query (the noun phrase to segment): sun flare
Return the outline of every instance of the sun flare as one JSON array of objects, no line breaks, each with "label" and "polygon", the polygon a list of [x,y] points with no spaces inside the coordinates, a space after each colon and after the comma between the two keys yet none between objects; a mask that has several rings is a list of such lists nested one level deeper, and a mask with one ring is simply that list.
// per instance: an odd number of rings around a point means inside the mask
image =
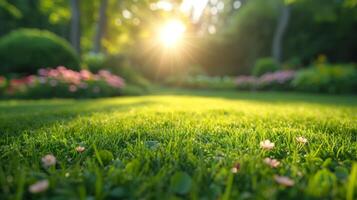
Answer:
[{"label": "sun flare", "polygon": [[182,22],[178,20],[172,20],[163,25],[159,32],[159,39],[162,44],[166,47],[174,47],[178,45],[182,39],[184,35],[186,28],[183,22]]}]

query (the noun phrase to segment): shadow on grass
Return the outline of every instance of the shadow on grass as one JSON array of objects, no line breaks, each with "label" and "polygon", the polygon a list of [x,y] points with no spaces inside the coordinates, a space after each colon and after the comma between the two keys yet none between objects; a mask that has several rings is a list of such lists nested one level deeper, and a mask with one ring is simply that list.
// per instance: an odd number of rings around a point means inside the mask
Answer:
[{"label": "shadow on grass", "polygon": [[75,119],[75,118],[89,116],[95,113],[107,113],[109,114],[114,111],[125,112],[135,108],[151,105],[156,102],[142,100],[133,103],[117,102],[116,99],[97,99],[95,100],[50,100],[28,101],[11,101],[4,104],[0,104],[0,135],[5,136],[17,136],[22,133],[27,132],[33,132],[44,127],[49,127],[56,123],[65,123]]}]

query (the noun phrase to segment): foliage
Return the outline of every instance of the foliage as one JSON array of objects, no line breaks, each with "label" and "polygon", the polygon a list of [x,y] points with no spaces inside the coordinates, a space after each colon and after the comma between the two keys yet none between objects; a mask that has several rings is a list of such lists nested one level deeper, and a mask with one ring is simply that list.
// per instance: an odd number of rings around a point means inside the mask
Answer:
[{"label": "foliage", "polygon": [[258,59],[253,68],[252,73],[253,75],[258,77],[266,73],[278,71],[279,67],[274,59],[270,57],[265,57],[267,58],[262,58]]},{"label": "foliage", "polygon": [[308,185],[308,194],[309,192],[312,196],[321,198],[327,196],[332,189],[337,186],[336,185],[337,179],[335,174],[331,172],[327,169],[321,169],[323,170],[319,170],[315,175],[310,178]]},{"label": "foliage", "polygon": [[55,67],[61,65],[65,65],[72,69],[77,69],[78,71],[79,62],[78,58],[71,46],[64,40],[50,32],[31,29],[20,29],[12,32],[0,39],[0,73],[4,74],[9,73],[31,74],[36,72],[40,67]]},{"label": "foliage", "polygon": [[293,57],[284,62],[283,67],[282,65],[283,69],[285,69],[296,70],[302,68],[303,64],[301,59],[297,56]]},{"label": "foliage", "polygon": [[97,54],[93,53],[88,53],[90,54],[86,54],[83,56],[83,60],[84,68],[85,68],[92,72],[96,72],[95,73],[103,69],[104,69],[104,65],[106,58],[106,56],[105,55],[101,53]]},{"label": "foliage", "polygon": [[4,92],[7,84],[6,81],[7,81],[5,77],[0,76],[0,95]]},{"label": "foliage", "polygon": [[124,81],[122,78],[103,70],[98,72],[98,74],[93,74],[85,69],[78,72],[67,69],[64,67],[59,67],[55,69],[40,69],[38,75],[32,75],[17,79],[12,79],[7,82],[9,82],[6,88],[5,94],[3,94],[4,97],[27,98],[53,98],[57,97],[64,98],[86,98],[122,95],[122,90],[125,86]]},{"label": "foliage", "polygon": [[346,1],[322,0],[316,0],[312,1],[306,0],[300,0],[292,5],[290,21],[284,41],[284,53],[285,59],[297,56],[306,64],[310,62],[320,54],[324,54],[333,62],[347,62],[356,61],[357,57],[353,52],[356,52],[357,42],[354,35],[357,30],[357,7],[353,6],[346,6]]},{"label": "foliage", "polygon": [[174,76],[167,78],[166,83],[166,84],[170,86],[186,88],[201,89],[233,89],[235,86],[234,81],[231,77],[225,76],[227,77],[212,77],[205,75],[197,75],[195,76],[183,76],[185,77],[179,76]]},{"label": "foliage", "polygon": [[71,14],[69,8],[69,1],[63,0],[50,1],[44,0],[0,0],[0,22],[1,26],[0,31],[0,37],[16,29],[27,27],[49,30],[64,38],[69,38],[69,23]]},{"label": "foliage", "polygon": [[149,85],[149,81],[145,79],[138,70],[133,67],[129,62],[128,64],[128,58],[124,55],[119,55],[121,54],[115,55],[93,54],[89,54],[84,57],[85,66],[91,71],[96,72],[100,70],[107,70],[114,74],[116,74],[122,76],[127,82],[134,86],[144,89],[148,89]]},{"label": "foliage", "polygon": [[328,65],[324,64],[322,65],[313,66],[307,69],[299,71],[296,76],[292,84],[295,89],[299,91],[311,92],[336,93],[357,93],[357,70],[355,66],[341,65]]},{"label": "foliage", "polygon": [[[356,199],[356,168],[355,159],[357,154],[355,113],[357,113],[357,96],[334,96],[286,93],[260,93],[225,91],[191,91],[183,90],[182,93],[170,93],[141,97],[80,100],[0,101],[0,199],[86,199],[189,199],[193,197],[200,199],[223,199],[224,195],[230,199],[316,199],[308,190],[309,185],[324,193],[323,199]],[[35,194],[29,192],[28,187],[37,181],[45,179],[49,180],[49,188],[45,191]],[[109,156],[107,165],[102,166],[98,163],[94,147],[111,152],[114,159]],[[41,157],[51,153],[57,158],[57,165],[46,168],[41,165]],[[294,185],[290,187],[280,185],[273,179],[274,175],[287,176],[294,180]],[[261,148],[258,144],[267,138],[276,144],[273,149],[268,151]],[[281,161],[278,168],[272,168],[263,161],[267,156]],[[307,138],[307,144],[301,144],[295,139],[300,136]],[[234,175],[231,170],[234,163],[240,163],[240,167]],[[347,172],[347,179],[337,175],[341,169]],[[80,153],[75,150],[78,145],[85,147],[84,152]],[[231,185],[231,190],[227,192],[227,185]]]},{"label": "foliage", "polygon": [[279,1],[251,0],[245,3],[241,8],[232,15],[228,21],[227,25],[223,27],[218,34],[209,38],[203,38],[201,43],[196,44],[200,50],[197,54],[200,64],[205,67],[208,73],[214,75],[226,75],[249,74],[252,70],[254,64],[258,58],[265,57],[271,55],[271,42],[273,35],[276,24],[278,13]]}]

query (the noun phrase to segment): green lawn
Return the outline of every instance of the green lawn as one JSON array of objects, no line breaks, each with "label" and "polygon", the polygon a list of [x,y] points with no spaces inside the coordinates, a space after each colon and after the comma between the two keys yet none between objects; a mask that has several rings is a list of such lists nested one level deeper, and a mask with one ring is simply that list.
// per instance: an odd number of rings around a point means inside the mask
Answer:
[{"label": "green lawn", "polygon": [[[49,100],[27,101],[0,101],[0,199],[35,199],[39,198],[68,199],[187,199],[305,199],[316,198],[337,199],[355,199],[357,195],[357,96],[329,96],[287,93],[254,93],[194,91],[179,90],[172,92],[161,92],[151,96],[112,98],[93,100]],[[29,192],[29,185],[44,179],[49,180],[49,187],[45,192],[34,194]],[[53,154],[57,159],[56,166],[44,167],[41,158],[47,154]],[[294,185],[290,187],[281,185],[275,181],[276,175],[288,177],[294,181]],[[272,168],[263,162],[265,157],[277,158],[281,163],[277,168]],[[260,142],[267,139],[276,144],[272,150],[265,150],[260,147]],[[306,137],[308,141],[305,145],[296,141],[297,136]],[[86,148],[82,154],[75,150],[78,145]],[[237,173],[232,173],[232,166],[238,164]]]}]

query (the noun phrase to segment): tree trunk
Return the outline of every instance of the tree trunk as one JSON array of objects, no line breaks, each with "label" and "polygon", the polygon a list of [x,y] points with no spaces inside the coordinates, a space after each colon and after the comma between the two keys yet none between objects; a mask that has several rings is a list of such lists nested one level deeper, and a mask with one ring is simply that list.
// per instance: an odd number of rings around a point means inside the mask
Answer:
[{"label": "tree trunk", "polygon": [[71,20],[71,26],[70,37],[71,43],[74,48],[78,54],[79,56],[80,54],[80,14],[79,0],[72,0],[70,1],[72,17]]},{"label": "tree trunk", "polygon": [[284,35],[288,26],[290,15],[290,6],[288,5],[283,5],[281,12],[281,14],[278,20],[278,22],[274,35],[272,46],[272,55],[276,62],[279,64],[282,62],[283,53],[282,52],[282,48]]},{"label": "tree trunk", "polygon": [[105,33],[106,25],[107,18],[106,13],[108,2],[108,0],[101,0],[100,8],[99,13],[99,18],[96,29],[96,33],[94,39],[94,45],[93,52],[95,53],[99,53],[101,50],[101,41]]}]

